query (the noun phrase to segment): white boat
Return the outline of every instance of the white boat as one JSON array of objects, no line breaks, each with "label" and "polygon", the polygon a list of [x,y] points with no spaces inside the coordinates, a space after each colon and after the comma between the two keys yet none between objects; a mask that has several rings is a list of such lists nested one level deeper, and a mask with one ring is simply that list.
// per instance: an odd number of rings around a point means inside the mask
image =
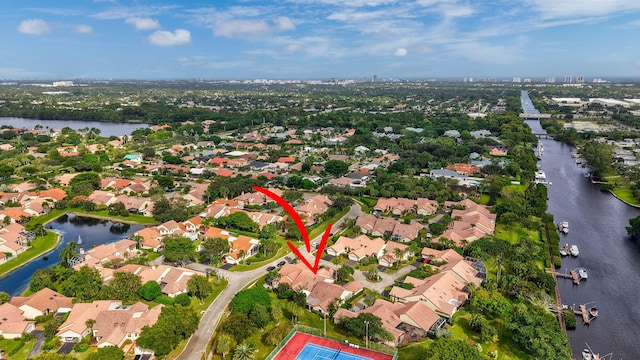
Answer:
[{"label": "white boat", "polygon": [[560,248],[559,252],[561,256],[565,256],[569,255],[569,250],[570,252],[569,245],[568,243],[563,246],[565,247]]},{"label": "white boat", "polygon": [[547,182],[546,175],[544,171],[542,170],[538,170],[535,172],[535,176],[534,181],[536,184],[546,184]]},{"label": "white boat", "polygon": [[588,277],[588,274],[586,269],[584,268],[580,268],[576,269],[578,276],[580,280],[589,278]]},{"label": "white boat", "polygon": [[577,246],[578,245],[571,245],[570,250],[570,254],[573,256],[577,257],[579,254],[579,250]]},{"label": "white boat", "polygon": [[588,349],[583,349],[582,354],[582,360],[594,360],[595,358],[593,353]]},{"label": "white boat", "polygon": [[566,221],[561,222],[563,223],[558,224],[558,228],[562,233],[567,234],[569,231],[569,223]]},{"label": "white boat", "polygon": [[78,237],[77,244],[80,245],[83,243],[81,238],[80,235]]}]

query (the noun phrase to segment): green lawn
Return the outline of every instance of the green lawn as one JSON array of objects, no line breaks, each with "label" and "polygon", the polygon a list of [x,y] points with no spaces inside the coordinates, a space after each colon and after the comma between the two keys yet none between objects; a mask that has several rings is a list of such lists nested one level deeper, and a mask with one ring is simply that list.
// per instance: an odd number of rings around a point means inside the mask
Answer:
[{"label": "green lawn", "polygon": [[621,187],[613,190],[612,191],[613,194],[617,197],[624,202],[633,206],[640,206],[640,201],[634,197],[632,192],[629,188],[623,187],[625,188]]},{"label": "green lawn", "polygon": [[152,217],[150,217],[134,214],[125,217],[121,216],[110,215],[108,210],[104,210],[88,212],[83,210],[79,208],[71,208],[67,211],[79,215],[90,217],[94,217],[127,223],[145,225],[156,225],[160,223]]},{"label": "green lawn", "polygon": [[5,354],[9,354],[17,348],[19,348],[16,353],[7,357],[13,360],[25,360],[33,347],[35,343],[35,339],[28,342],[21,346],[22,343],[18,340],[2,339],[4,340],[0,340],[0,349],[4,350]]},{"label": "green lawn", "polygon": [[0,277],[4,276],[15,269],[51,250],[56,247],[58,236],[59,235],[51,231],[47,231],[47,234],[43,237],[38,237],[31,243],[32,247],[26,251],[13,258],[11,258],[6,262],[0,265]]},{"label": "green lawn", "polygon": [[510,225],[505,225],[501,223],[496,224],[495,237],[501,239],[509,241],[513,244],[517,243],[520,239],[530,239],[535,241],[539,241],[540,237],[539,231],[535,230],[530,230],[523,227],[514,224]]}]

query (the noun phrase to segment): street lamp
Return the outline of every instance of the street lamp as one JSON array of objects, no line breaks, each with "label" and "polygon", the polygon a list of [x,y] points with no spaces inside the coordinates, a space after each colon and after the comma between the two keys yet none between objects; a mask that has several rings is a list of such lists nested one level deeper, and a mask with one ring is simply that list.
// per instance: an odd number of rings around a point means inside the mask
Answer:
[{"label": "street lamp", "polygon": [[366,333],[365,344],[367,349],[369,348],[369,344],[368,329],[369,321],[365,320],[364,323],[365,323]]}]

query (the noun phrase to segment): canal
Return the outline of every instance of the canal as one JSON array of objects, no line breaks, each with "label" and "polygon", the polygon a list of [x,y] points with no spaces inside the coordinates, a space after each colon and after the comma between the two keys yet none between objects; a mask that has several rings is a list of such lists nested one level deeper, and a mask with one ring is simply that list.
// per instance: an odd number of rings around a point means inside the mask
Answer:
[{"label": "canal", "polygon": [[49,223],[44,228],[62,233],[62,239],[59,245],[52,251],[16,270],[0,280],[0,290],[8,293],[12,296],[18,295],[24,291],[28,286],[33,274],[37,270],[51,267],[60,262],[60,251],[70,242],[77,242],[80,236],[82,244],[77,247],[87,250],[95,246],[116,241],[124,238],[130,234],[144,228],[140,225],[127,224],[105,220],[78,216],[71,214],[66,214]]},{"label": "canal", "polygon": [[[588,271],[588,279],[575,286],[570,279],[558,278],[558,284],[563,304],[576,307],[580,304],[597,307],[600,315],[587,327],[579,316],[577,329],[567,331],[575,359],[581,359],[581,352],[588,344],[593,351],[602,355],[613,353],[613,359],[640,359],[640,347],[637,342],[640,337],[640,314],[638,302],[640,291],[640,242],[633,240],[627,235],[625,227],[629,225],[629,219],[640,215],[640,210],[625,204],[607,192],[601,191],[599,185],[593,184],[585,176],[588,170],[575,162],[571,155],[572,147],[552,139],[541,139],[544,150],[540,163],[550,184],[548,190],[547,212],[553,214],[555,222],[569,221],[569,234],[560,234],[561,242],[579,246],[579,257],[564,257],[560,273],[579,267],[585,267]],[[537,121],[526,121],[536,133],[544,132]]]}]

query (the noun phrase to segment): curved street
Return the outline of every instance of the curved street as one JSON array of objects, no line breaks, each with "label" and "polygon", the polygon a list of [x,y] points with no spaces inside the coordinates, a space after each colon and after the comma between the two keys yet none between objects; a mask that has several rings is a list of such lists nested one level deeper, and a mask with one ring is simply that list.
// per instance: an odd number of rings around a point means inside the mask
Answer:
[{"label": "curved street", "polygon": [[[284,257],[280,257],[267,264],[257,269],[243,272],[232,272],[221,269],[216,269],[218,275],[227,279],[229,284],[210,305],[201,318],[198,329],[190,338],[186,346],[177,358],[180,360],[201,360],[208,344],[221,318],[233,297],[236,293],[260,277],[266,274],[266,268],[269,266],[274,266]],[[348,213],[338,220],[333,226],[338,229],[345,219],[354,219],[364,214],[359,204],[356,202],[351,207]],[[322,234],[311,240],[318,241],[321,239]],[[306,250],[304,245],[299,248],[303,254]]]}]

